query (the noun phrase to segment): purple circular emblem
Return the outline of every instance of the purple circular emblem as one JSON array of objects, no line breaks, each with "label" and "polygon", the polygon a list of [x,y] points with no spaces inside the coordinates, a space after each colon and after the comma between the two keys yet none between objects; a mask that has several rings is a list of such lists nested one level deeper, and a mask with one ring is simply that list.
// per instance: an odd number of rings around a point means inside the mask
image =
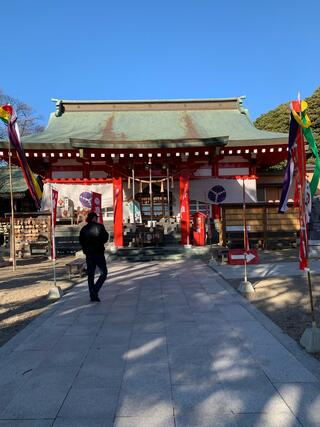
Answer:
[{"label": "purple circular emblem", "polygon": [[220,185],[216,185],[210,189],[208,193],[208,197],[214,204],[218,204],[224,201],[226,197],[226,191],[224,187]]},{"label": "purple circular emblem", "polygon": [[83,206],[87,208],[91,208],[92,204],[92,193],[90,192],[82,192],[79,197],[79,200],[82,205]]}]

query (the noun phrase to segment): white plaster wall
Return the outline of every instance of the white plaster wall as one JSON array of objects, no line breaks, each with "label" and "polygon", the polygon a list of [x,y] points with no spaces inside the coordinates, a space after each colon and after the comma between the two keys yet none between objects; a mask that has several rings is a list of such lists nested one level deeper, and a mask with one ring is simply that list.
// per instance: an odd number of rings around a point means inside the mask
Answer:
[{"label": "white plaster wall", "polygon": [[82,170],[78,170],[80,171],[53,171],[52,174],[52,179],[56,179],[60,178],[64,179],[65,178],[82,178]]}]

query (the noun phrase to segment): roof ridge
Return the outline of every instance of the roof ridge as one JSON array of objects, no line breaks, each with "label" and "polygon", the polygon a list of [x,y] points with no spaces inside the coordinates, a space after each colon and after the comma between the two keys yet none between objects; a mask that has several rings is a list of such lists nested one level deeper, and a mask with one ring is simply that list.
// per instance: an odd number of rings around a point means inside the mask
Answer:
[{"label": "roof ridge", "polygon": [[141,100],[133,99],[126,99],[128,100],[120,99],[116,99],[112,100],[108,99],[104,99],[96,100],[98,99],[76,100],[61,99],[55,98],[51,98],[51,102],[62,103],[84,103],[82,104],[91,103],[107,103],[105,104],[114,103],[120,103],[118,104],[127,103],[168,103],[172,102],[173,103],[178,102],[176,103],[193,102],[211,102],[234,101],[238,101],[242,103],[246,96],[239,96],[237,97],[211,98],[185,98],[177,99],[173,98],[169,99],[168,98],[160,99],[139,99]]}]

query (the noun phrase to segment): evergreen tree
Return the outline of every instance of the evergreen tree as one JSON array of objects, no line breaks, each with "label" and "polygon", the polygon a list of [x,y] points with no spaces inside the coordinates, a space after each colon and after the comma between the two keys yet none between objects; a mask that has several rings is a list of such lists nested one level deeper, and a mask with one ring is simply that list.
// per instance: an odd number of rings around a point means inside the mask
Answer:
[{"label": "evergreen tree", "polygon": [[[288,133],[289,131],[290,115],[289,100],[288,103],[279,105],[278,107],[258,117],[254,123],[256,128],[263,130]],[[311,96],[304,99],[308,104],[308,114],[312,123],[312,131],[318,146],[318,150],[320,151],[320,87],[318,87]],[[310,163],[314,163],[314,158],[309,150],[307,153],[307,161]],[[281,169],[286,166],[286,162],[282,162],[278,165],[276,165],[271,169]]]}]

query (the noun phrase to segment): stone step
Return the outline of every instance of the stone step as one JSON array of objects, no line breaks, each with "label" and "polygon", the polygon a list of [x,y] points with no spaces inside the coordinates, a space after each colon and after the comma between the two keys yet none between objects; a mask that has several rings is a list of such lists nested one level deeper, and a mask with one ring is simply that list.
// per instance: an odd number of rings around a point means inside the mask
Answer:
[{"label": "stone step", "polygon": [[121,259],[129,261],[140,261],[163,260],[173,260],[173,261],[192,258],[204,258],[208,259],[211,255],[212,251],[210,246],[186,248],[180,245],[171,245],[173,246],[155,247],[133,248],[109,248],[107,251],[109,260],[119,260]]},{"label": "stone step", "polygon": [[185,256],[182,254],[178,255],[147,255],[131,256],[133,257],[127,256],[121,256],[120,258],[114,255],[112,255],[108,257],[108,261],[112,261],[116,260],[119,261],[120,259],[123,260],[130,262],[139,262],[160,261],[179,261],[185,259]]}]

